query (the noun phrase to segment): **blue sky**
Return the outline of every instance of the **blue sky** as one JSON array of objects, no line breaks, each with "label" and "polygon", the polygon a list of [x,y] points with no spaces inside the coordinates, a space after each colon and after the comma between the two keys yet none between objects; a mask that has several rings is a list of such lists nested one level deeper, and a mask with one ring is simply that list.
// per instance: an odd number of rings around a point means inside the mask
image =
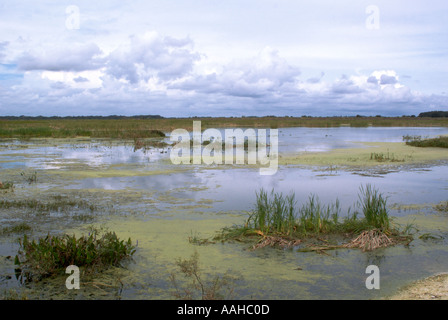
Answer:
[{"label": "blue sky", "polygon": [[402,116],[433,110],[448,110],[448,1],[362,1],[235,0],[79,1],[21,1],[5,0],[0,3],[0,115],[120,115],[157,114],[168,117],[175,116],[307,115],[318,116],[349,115],[369,115]]}]

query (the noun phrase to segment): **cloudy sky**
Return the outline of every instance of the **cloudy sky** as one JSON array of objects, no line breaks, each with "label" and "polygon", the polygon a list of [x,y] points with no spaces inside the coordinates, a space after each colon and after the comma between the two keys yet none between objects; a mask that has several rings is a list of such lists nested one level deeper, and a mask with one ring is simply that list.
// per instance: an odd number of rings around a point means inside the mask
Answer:
[{"label": "cloudy sky", "polygon": [[1,0],[0,5],[0,115],[121,115],[158,114],[164,116],[198,116],[285,115],[298,116],[369,115],[402,116],[433,110],[448,110],[448,0],[389,1],[377,0],[328,1],[324,0],[197,0],[41,1]]}]

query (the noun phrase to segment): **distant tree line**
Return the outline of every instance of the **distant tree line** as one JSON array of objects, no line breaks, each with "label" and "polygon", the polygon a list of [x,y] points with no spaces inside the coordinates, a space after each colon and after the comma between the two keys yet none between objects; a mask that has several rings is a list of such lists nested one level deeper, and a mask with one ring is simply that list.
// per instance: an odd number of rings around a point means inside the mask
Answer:
[{"label": "distant tree line", "polygon": [[439,117],[448,117],[448,111],[431,111],[429,112],[424,112],[420,113],[418,117],[434,117],[432,118]]},{"label": "distant tree line", "polygon": [[63,117],[57,116],[27,116],[21,115],[23,116],[0,116],[0,120],[49,120],[72,119],[118,119],[116,120],[123,119],[160,119],[165,118],[159,115],[145,115],[123,116],[118,115],[100,116],[67,116]]}]

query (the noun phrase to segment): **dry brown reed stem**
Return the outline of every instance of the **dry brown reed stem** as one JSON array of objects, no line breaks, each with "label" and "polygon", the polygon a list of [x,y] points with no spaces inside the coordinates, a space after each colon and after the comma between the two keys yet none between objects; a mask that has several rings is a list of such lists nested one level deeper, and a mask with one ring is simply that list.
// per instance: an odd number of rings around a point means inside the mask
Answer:
[{"label": "dry brown reed stem", "polygon": [[277,236],[268,236],[264,235],[260,230],[256,233],[264,237],[258,241],[252,248],[254,250],[262,248],[268,246],[272,246],[270,247],[276,246],[282,248],[290,248],[295,246],[303,242],[299,239],[292,239],[294,240],[283,238],[285,237]]},{"label": "dry brown reed stem", "polygon": [[396,244],[396,242],[381,231],[377,229],[372,230],[368,230],[363,232],[356,238],[342,247],[351,248],[359,248],[365,251],[369,251],[374,250],[381,247],[387,247]]}]

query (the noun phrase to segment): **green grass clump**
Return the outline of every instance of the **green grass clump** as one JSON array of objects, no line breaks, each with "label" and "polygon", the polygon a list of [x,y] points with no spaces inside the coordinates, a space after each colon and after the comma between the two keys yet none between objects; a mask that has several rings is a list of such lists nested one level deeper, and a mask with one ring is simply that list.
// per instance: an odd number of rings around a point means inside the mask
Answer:
[{"label": "green grass clump", "polygon": [[131,238],[126,241],[119,239],[115,232],[106,232],[102,234],[95,228],[88,234],[78,238],[74,235],[51,235],[35,240],[30,240],[26,235],[19,240],[20,248],[15,260],[16,264],[20,266],[22,273],[27,280],[38,280],[50,276],[64,273],[66,268],[70,265],[74,265],[80,268],[84,267],[87,271],[92,272],[99,271],[111,266],[119,266],[123,260],[131,257],[135,253],[136,248],[132,243]]},{"label": "green grass clump", "polygon": [[389,214],[387,208],[387,200],[378,190],[373,188],[369,183],[366,187],[362,186],[360,189],[361,193],[357,196],[359,197],[358,203],[364,215],[367,225],[371,227],[386,231],[390,231],[390,221]]},{"label": "green grass clump", "polygon": [[[342,220],[339,201],[325,205],[319,199],[316,195],[309,196],[308,201],[298,207],[294,193],[286,196],[273,190],[270,194],[263,190],[256,192],[256,203],[254,208],[243,226],[236,226],[222,229],[221,234],[214,239],[224,241],[233,239],[241,240],[255,236],[261,237],[264,242],[271,244],[280,244],[285,246],[296,245],[302,240],[319,239],[323,236],[329,238],[353,237],[362,235],[352,246],[376,248],[385,244],[390,245],[395,244],[402,240],[409,240],[408,234],[392,226],[392,220],[387,209],[387,199],[376,189],[370,185],[360,186],[360,191],[356,205],[357,210],[351,214],[349,209],[348,213]],[[378,246],[374,245],[379,238],[382,244]],[[257,247],[262,247],[266,244],[258,243]],[[405,229],[409,230],[410,226]]]},{"label": "green grass clump", "polygon": [[407,145],[418,147],[433,147],[444,148],[448,148],[448,136],[441,136],[436,138],[426,139],[421,139],[421,137],[413,136],[415,137],[403,137],[403,138],[406,142]]}]

